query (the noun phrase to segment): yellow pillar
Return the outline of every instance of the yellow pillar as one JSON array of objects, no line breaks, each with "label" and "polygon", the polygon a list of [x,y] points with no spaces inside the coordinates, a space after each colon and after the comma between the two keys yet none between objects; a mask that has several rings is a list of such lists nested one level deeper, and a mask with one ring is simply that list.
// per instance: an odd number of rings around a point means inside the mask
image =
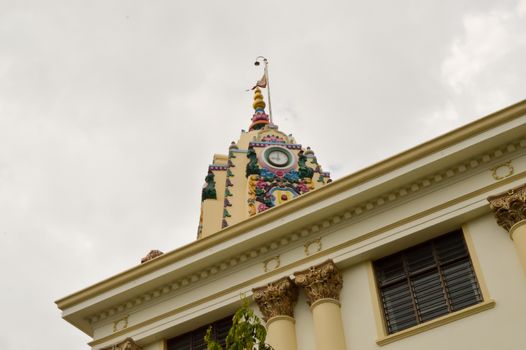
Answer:
[{"label": "yellow pillar", "polygon": [[526,273],[526,184],[510,190],[504,193],[494,196],[489,197],[490,206],[495,214],[498,224],[509,232],[510,237],[513,241],[523,268]]},{"label": "yellow pillar", "polygon": [[288,316],[277,316],[270,318],[267,322],[267,337],[266,342],[270,345],[276,350],[281,349],[297,349],[297,342],[295,334],[295,318]]},{"label": "yellow pillar", "polygon": [[304,271],[294,273],[296,284],[304,289],[307,296],[307,301],[311,308],[314,323],[316,348],[318,350],[346,350],[346,346],[344,330],[341,314],[339,295],[343,284],[343,280],[340,272],[331,259],[319,265],[314,266]]},{"label": "yellow pillar", "polygon": [[511,238],[515,243],[519,257],[523,266],[526,272],[526,220],[522,220],[512,226],[509,232]]},{"label": "yellow pillar", "polygon": [[298,290],[296,286],[288,276],[271,283],[266,286],[253,289],[254,295],[254,299],[267,323],[267,335],[266,342],[273,347],[274,350],[297,350],[297,345],[294,315],[293,311],[298,295]]},{"label": "yellow pillar", "polygon": [[316,349],[346,349],[343,325],[341,318],[340,303],[334,299],[327,298],[323,299],[319,299],[311,305],[315,329],[316,343]]}]

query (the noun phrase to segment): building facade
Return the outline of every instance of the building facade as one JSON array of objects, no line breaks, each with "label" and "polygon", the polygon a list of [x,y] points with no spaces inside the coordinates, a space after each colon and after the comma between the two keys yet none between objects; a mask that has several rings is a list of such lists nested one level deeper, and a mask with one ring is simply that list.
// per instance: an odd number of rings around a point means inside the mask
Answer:
[{"label": "building facade", "polygon": [[470,347],[486,350],[523,348],[526,343],[524,320],[526,303],[526,101],[518,103],[386,160],[332,182],[318,164],[313,152],[296,143],[293,137],[280,131],[267,117],[261,92],[256,88],[252,124],[229,149],[228,155],[216,155],[206,177],[197,241],[164,254],[153,251],[140,265],[57,301],[64,319],[90,336],[92,349],[131,349],[158,350],[203,349],[202,332],[211,323],[218,339],[224,336],[230,317],[240,305],[243,298],[251,299],[251,306],[266,323],[269,343],[277,350],[464,349]]}]

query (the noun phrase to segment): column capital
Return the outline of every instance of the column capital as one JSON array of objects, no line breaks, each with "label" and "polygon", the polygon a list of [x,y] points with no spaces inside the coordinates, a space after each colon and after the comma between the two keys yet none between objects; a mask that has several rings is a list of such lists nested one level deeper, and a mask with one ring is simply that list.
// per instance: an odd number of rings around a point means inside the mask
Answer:
[{"label": "column capital", "polygon": [[298,298],[299,293],[298,289],[292,280],[287,276],[276,281],[269,283],[265,286],[256,288],[253,289],[253,297],[261,312],[265,321],[273,317],[280,316],[285,316],[294,317],[293,309]]},{"label": "column capital", "polygon": [[337,300],[339,301],[340,292],[343,285],[343,281],[341,273],[332,260],[329,260],[321,264],[309,268],[303,271],[295,272],[295,283],[304,289],[307,296],[307,302],[309,306],[318,300],[326,298]]},{"label": "column capital", "polygon": [[493,211],[499,225],[509,231],[512,226],[517,223],[526,219],[526,183],[520,186],[509,190],[500,194],[488,197],[487,199],[490,203],[490,207]]},{"label": "column capital", "polygon": [[101,350],[142,350],[142,348],[137,345],[132,338],[128,338],[123,341],[119,343],[103,349]]}]

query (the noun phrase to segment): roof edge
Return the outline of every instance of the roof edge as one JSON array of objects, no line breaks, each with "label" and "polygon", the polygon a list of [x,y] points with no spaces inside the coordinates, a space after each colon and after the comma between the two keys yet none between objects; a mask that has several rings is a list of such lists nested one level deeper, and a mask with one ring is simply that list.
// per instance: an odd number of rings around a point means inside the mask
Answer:
[{"label": "roof edge", "polygon": [[147,263],[133,267],[72,294],[55,301],[58,308],[64,310],[81,302],[101,294],[131,280],[138,278],[226,240],[240,235],[269,221],[278,219],[318,201],[336,194],[346,189],[386,173],[463,140],[526,114],[526,99],[432,139],[386,159],[336,180],[316,190],[303,195],[286,204],[273,208],[254,217],[226,228],[211,235],[170,251]]}]

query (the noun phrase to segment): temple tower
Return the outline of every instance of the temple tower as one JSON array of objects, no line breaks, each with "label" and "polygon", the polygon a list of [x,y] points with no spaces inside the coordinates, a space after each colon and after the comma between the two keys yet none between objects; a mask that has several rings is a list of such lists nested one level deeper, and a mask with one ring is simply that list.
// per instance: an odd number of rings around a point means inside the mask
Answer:
[{"label": "temple tower", "polygon": [[265,110],[266,105],[261,89],[257,86],[254,90],[253,105],[254,111],[248,131],[243,130],[237,142],[232,141],[227,155],[218,154],[214,155],[212,164],[208,168],[208,172],[202,192],[201,214],[197,238],[203,238],[276,206],[286,203],[331,181],[329,173],[323,171],[311,149],[298,144],[292,135],[280,131],[277,125],[273,124]]}]

